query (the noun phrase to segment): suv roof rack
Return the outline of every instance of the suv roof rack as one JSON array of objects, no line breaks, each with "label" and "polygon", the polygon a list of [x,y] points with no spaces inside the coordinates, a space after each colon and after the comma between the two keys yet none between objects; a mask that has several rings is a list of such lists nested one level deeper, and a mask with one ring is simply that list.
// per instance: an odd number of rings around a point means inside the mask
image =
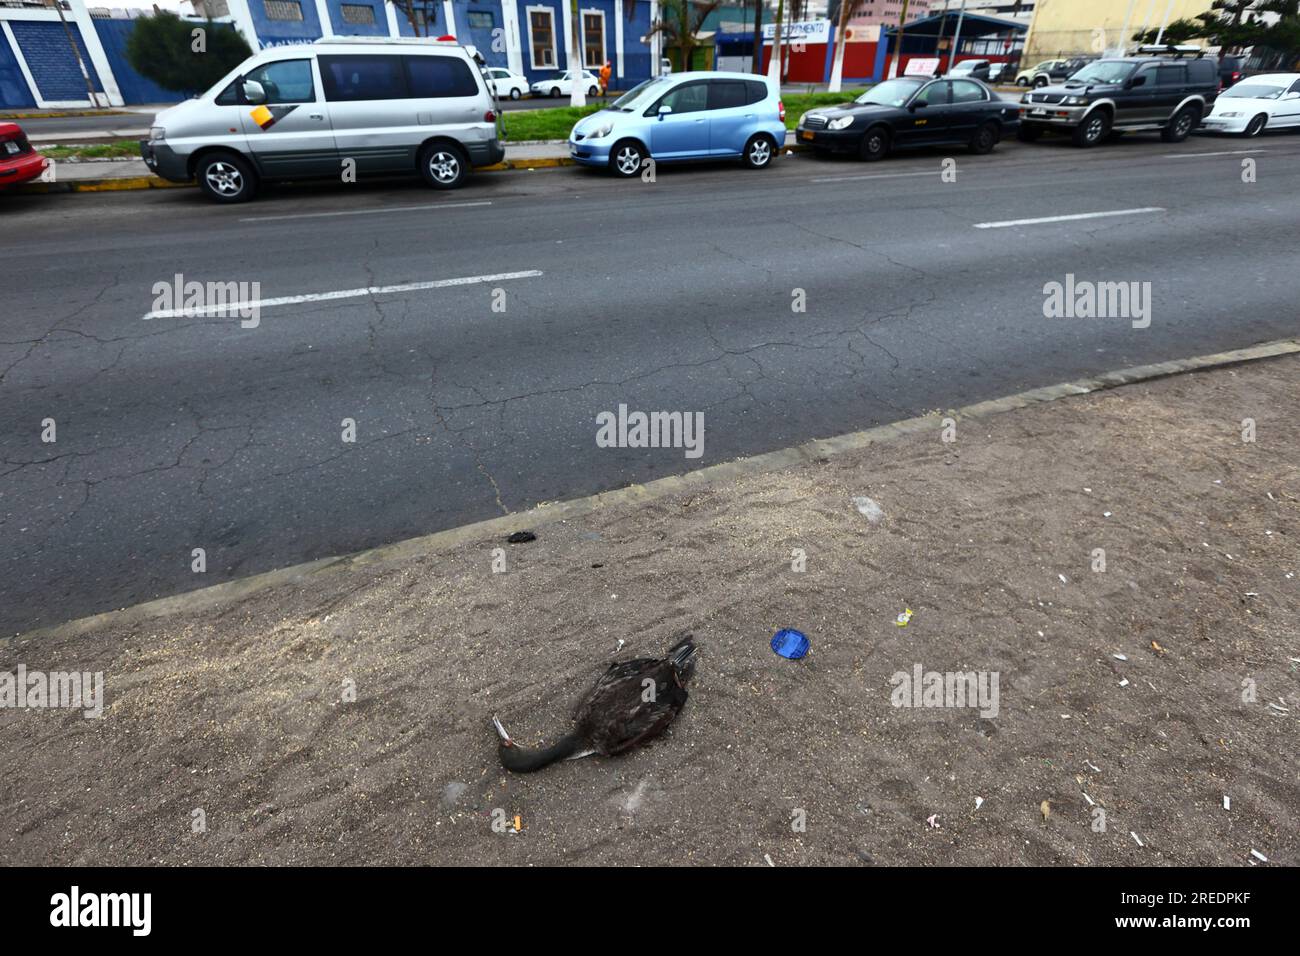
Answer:
[{"label": "suv roof rack", "polygon": [[1136,48],[1135,55],[1149,55],[1153,56],[1164,55],[1172,55],[1177,59],[1189,54],[1195,54],[1198,58],[1204,56],[1206,51],[1204,47],[1191,44],[1142,44]]}]

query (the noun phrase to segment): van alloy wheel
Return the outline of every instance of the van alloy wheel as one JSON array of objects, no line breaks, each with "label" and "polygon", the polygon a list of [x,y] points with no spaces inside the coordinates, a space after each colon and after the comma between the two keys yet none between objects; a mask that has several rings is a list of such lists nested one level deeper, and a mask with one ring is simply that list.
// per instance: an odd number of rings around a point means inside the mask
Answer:
[{"label": "van alloy wheel", "polygon": [[230,163],[223,161],[217,161],[208,165],[205,171],[205,179],[213,192],[225,197],[233,197],[239,195],[245,187],[245,182],[241,171]]},{"label": "van alloy wheel", "polygon": [[437,150],[432,153],[428,160],[428,165],[431,176],[439,183],[449,184],[455,182],[461,174],[460,161],[458,157],[446,150]]}]

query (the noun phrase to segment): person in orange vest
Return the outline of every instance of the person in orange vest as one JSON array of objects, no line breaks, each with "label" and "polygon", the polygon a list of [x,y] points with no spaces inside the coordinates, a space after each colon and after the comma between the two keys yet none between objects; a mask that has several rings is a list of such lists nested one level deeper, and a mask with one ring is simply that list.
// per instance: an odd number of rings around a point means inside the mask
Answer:
[{"label": "person in orange vest", "polygon": [[611,61],[607,60],[601,68],[599,74],[600,90],[602,98],[606,98],[611,74]]}]

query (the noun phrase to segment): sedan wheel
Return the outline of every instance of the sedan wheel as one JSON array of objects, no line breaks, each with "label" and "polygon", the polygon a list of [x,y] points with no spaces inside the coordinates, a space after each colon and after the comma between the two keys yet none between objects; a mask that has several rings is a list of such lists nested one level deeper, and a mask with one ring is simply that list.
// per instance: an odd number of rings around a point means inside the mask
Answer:
[{"label": "sedan wheel", "polygon": [[1257,136],[1262,132],[1266,125],[1267,121],[1267,115],[1261,114],[1252,119],[1246,128],[1243,135],[1248,138]]},{"label": "sedan wheel", "polygon": [[560,91],[558,87],[553,87],[550,92],[551,98],[558,98],[560,95]]},{"label": "sedan wheel", "polygon": [[510,99],[518,101],[521,97],[521,92],[518,87],[516,87],[511,89],[510,94]]},{"label": "sedan wheel", "polygon": [[876,161],[884,158],[888,154],[889,142],[888,133],[881,127],[877,127],[867,131],[863,138],[860,148],[861,158],[866,161]]}]

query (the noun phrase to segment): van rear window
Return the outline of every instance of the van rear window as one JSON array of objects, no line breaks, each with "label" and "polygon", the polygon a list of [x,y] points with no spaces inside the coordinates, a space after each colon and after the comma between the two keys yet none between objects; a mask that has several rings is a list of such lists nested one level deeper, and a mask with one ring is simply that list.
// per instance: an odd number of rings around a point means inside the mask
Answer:
[{"label": "van rear window", "polygon": [[394,55],[359,54],[355,55],[320,55],[319,60],[326,97],[329,101],[351,101],[401,99],[409,97],[406,73],[402,66],[401,57]]},{"label": "van rear window", "polygon": [[406,61],[411,96],[419,98],[460,97],[478,95],[478,86],[467,63],[455,57],[423,55],[402,57]]}]

